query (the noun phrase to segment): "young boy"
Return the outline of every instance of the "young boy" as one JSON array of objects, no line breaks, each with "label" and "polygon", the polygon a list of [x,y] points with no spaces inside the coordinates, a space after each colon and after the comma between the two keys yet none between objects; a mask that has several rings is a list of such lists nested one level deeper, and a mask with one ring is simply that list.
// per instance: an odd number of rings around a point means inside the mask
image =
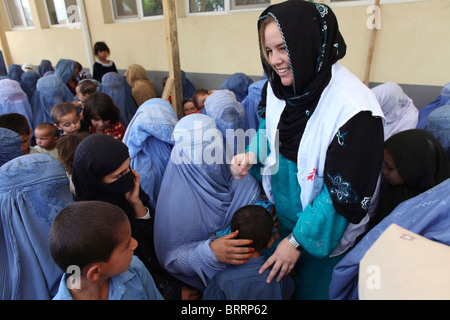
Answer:
[{"label": "young boy", "polygon": [[244,265],[232,265],[220,272],[210,281],[203,294],[203,300],[290,300],[294,292],[294,284],[292,278],[288,276],[284,277],[280,282],[273,281],[269,284],[266,280],[270,270],[266,270],[263,274],[259,274],[259,270],[264,263],[266,259],[263,253],[266,248],[270,248],[274,240],[272,236],[273,228],[273,217],[264,207],[255,205],[248,205],[237,210],[232,219],[231,224],[231,232],[239,231],[237,239],[250,239],[254,241],[252,245],[255,249],[253,256]]},{"label": "young boy", "polygon": [[55,159],[59,159],[58,154],[57,144],[59,136],[59,132],[57,127],[50,123],[46,122],[41,124],[35,129],[34,134],[36,141],[36,146],[33,147],[36,152],[49,155],[55,158]]},{"label": "young boy", "polygon": [[32,138],[30,126],[27,119],[24,115],[17,113],[7,113],[9,114],[4,114],[0,116],[0,127],[8,129],[18,133],[21,139],[21,145],[23,156],[35,151],[30,147],[31,143],[31,136]]},{"label": "young boy", "polygon": [[62,135],[70,134],[79,132],[81,128],[80,116],[78,113],[77,107],[71,103],[67,102],[61,102],[52,107],[51,114],[52,120],[54,121],[55,125],[58,129],[62,131]]},{"label": "young boy", "polygon": [[53,300],[163,300],[149,272],[141,261],[133,253],[138,244],[136,240],[132,238],[130,224],[124,211],[115,205],[98,201],[81,201],[72,203],[66,207],[57,215],[52,224],[49,236],[50,251],[55,263],[67,274],[63,275],[58,292]]}]

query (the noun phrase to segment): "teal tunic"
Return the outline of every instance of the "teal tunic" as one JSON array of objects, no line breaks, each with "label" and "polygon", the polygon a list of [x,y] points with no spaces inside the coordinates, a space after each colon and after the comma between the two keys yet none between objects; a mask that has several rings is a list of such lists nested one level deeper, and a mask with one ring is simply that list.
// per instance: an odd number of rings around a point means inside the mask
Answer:
[{"label": "teal tunic", "polygon": [[[332,258],[328,257],[338,245],[349,223],[345,218],[335,211],[330,195],[325,185],[318,197],[303,210],[300,197],[301,190],[297,179],[298,165],[280,154],[277,173],[271,176],[271,184],[279,227],[282,239],[292,233],[297,241],[305,248],[298,261],[294,274],[294,279],[296,287],[296,299],[319,300],[328,299],[328,290],[334,266],[343,258],[344,254]],[[250,173],[261,181],[261,155],[268,154],[268,143],[259,143],[260,136],[258,133],[249,146],[248,150],[254,152],[258,157],[258,164],[251,168]],[[259,130],[265,130],[265,119],[261,119]],[[261,152],[260,146],[267,148]]]}]

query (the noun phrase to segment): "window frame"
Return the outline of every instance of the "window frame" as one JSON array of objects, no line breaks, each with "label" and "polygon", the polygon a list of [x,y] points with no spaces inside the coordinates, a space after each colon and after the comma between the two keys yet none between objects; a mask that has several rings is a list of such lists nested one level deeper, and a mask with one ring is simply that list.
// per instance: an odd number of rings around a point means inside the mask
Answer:
[{"label": "window frame", "polygon": [[132,17],[121,18],[117,18],[116,15],[116,11],[117,6],[116,5],[115,0],[110,0],[110,2],[112,17],[114,23],[120,23],[135,22],[144,21],[155,20],[159,20],[164,19],[164,14],[159,15],[147,16],[149,17],[144,16],[144,12],[142,2],[142,0],[135,0],[137,3],[137,15]]},{"label": "window frame", "polygon": [[22,26],[13,26],[11,14],[10,10],[10,6],[7,1],[2,1],[5,8],[5,10],[7,14],[8,20],[11,30],[30,30],[35,29],[34,24],[33,16],[31,15],[32,26],[28,26],[27,20],[25,14],[23,6],[22,1],[20,0],[20,7],[16,7],[18,6],[16,4],[14,9],[17,9],[21,20],[22,22]]},{"label": "window frame", "polygon": [[235,4],[236,0],[224,0],[224,11],[217,11],[195,12],[190,13],[190,0],[185,0],[185,13],[186,17],[192,16],[215,15],[222,15],[226,14],[242,12],[262,11],[273,3],[269,2],[263,6],[258,6],[257,4],[253,5],[243,6],[245,5],[238,6]]},{"label": "window frame", "polygon": [[[359,6],[366,6],[375,5],[375,1],[373,0],[336,0],[338,1],[332,0],[325,0],[324,3],[333,7]],[[387,4],[412,3],[410,2],[422,2],[433,1],[431,0],[380,0],[380,5]]]},{"label": "window frame", "polygon": [[[62,24],[52,24],[51,17],[50,19],[50,14],[47,2],[46,0],[43,0],[46,12],[48,23],[49,27],[52,28],[58,29],[59,28],[67,28],[71,29],[76,28],[80,28],[81,26],[81,21],[77,22],[70,22],[67,16],[66,23]],[[76,4],[76,5],[79,11],[79,9],[78,4]],[[66,8],[66,14],[67,12],[67,6]],[[53,1],[55,0],[51,0]],[[66,0],[62,0],[64,1]]]}]

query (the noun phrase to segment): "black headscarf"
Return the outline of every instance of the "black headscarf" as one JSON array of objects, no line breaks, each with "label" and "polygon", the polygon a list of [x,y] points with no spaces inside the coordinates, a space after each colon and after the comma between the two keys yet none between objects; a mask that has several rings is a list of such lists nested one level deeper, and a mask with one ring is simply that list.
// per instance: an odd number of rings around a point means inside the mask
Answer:
[{"label": "black headscarf", "polygon": [[280,135],[280,153],[296,163],[300,141],[309,118],[315,110],[323,91],[331,80],[332,72],[332,65],[345,56],[346,50],[346,45],[340,33],[337,20],[331,9],[327,5],[299,0],[288,0],[288,1],[270,6],[261,14],[257,24],[259,31],[262,21],[269,17],[273,18],[277,23],[285,42],[286,49],[289,55],[291,71],[293,75],[293,86],[287,87],[282,84],[279,76],[276,72],[264,58],[264,48],[260,48],[263,68],[271,84],[274,93],[277,98],[286,101],[286,106],[281,116],[278,128]]},{"label": "black headscarf", "polygon": [[399,174],[406,182],[402,185],[398,185],[392,186],[386,182],[380,197],[380,201],[376,218],[372,225],[380,221],[393,211],[397,205],[430,189],[444,181],[450,177],[450,163],[442,147],[436,138],[431,134],[424,130],[416,129],[411,129],[396,134],[391,137],[385,142],[385,146],[391,154]]}]

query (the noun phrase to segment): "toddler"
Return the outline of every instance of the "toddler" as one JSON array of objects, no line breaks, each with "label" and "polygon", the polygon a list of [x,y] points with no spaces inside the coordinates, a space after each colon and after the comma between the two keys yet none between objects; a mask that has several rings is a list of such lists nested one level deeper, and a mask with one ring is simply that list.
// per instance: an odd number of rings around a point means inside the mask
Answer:
[{"label": "toddler", "polygon": [[103,75],[110,72],[118,72],[114,62],[108,59],[110,54],[110,50],[108,46],[107,46],[105,42],[97,42],[94,46],[94,52],[98,59],[94,64],[93,69],[93,78],[101,83]]},{"label": "toddler", "polygon": [[57,144],[59,136],[59,132],[57,127],[51,123],[46,122],[41,124],[35,129],[34,134],[36,141],[36,146],[32,147],[36,153],[40,153],[49,155],[56,159],[59,159],[58,154]]},{"label": "toddler", "polygon": [[78,112],[77,107],[71,103],[67,102],[60,102],[53,107],[51,111],[51,116],[53,121],[58,129],[62,131],[62,135],[71,134],[79,132],[81,128],[80,116]]}]

